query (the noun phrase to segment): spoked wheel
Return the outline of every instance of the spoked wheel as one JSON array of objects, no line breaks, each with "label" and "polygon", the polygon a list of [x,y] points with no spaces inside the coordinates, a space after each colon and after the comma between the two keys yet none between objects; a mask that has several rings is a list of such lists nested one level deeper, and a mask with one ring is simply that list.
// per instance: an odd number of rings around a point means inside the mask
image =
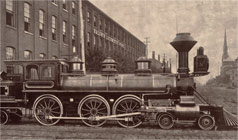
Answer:
[{"label": "spoked wheel", "polygon": [[40,124],[48,126],[57,124],[58,123],[60,119],[49,119],[49,116],[56,117],[61,117],[63,113],[63,106],[61,102],[57,97],[53,95],[47,94],[48,95],[43,95],[37,98],[33,106],[33,109],[34,115],[36,119]]},{"label": "spoked wheel", "polygon": [[[116,101],[114,104],[113,107],[113,114],[116,115],[130,113],[137,112],[138,108],[139,110],[140,108],[141,101],[139,97],[132,95],[125,95],[116,100],[118,101]],[[124,120],[118,120],[118,124],[122,126],[122,127],[129,128],[133,128],[138,126],[143,123],[139,115],[134,115],[136,116],[130,116],[126,118],[129,118],[129,120],[128,121]],[[125,117],[121,117],[124,118],[125,118]]]},{"label": "spoked wheel", "polygon": [[174,124],[173,117],[170,113],[162,113],[164,114],[160,114],[157,118],[158,125],[163,129],[171,129],[172,128]]},{"label": "spoked wheel", "polygon": [[0,125],[4,125],[8,122],[9,118],[8,114],[5,110],[1,110],[0,114],[1,120]]},{"label": "spoked wheel", "polygon": [[98,127],[102,125],[107,121],[105,120],[96,120],[96,117],[105,116],[109,116],[110,114],[110,107],[108,103],[102,96],[94,94],[95,95],[89,95],[83,98],[79,104],[78,109],[78,113],[80,117],[85,117],[90,119],[88,119],[82,120],[85,125],[92,127]]},{"label": "spoked wheel", "polygon": [[215,125],[215,121],[213,117],[209,115],[203,115],[199,118],[198,122],[198,126],[203,130],[211,130]]}]

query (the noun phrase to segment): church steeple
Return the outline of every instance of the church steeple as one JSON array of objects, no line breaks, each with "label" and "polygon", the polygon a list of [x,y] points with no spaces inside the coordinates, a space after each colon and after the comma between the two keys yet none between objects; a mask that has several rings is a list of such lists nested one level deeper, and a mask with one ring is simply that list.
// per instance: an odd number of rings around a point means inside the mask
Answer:
[{"label": "church steeple", "polygon": [[223,50],[222,61],[225,59],[227,59],[229,57],[228,54],[227,40],[226,37],[226,30],[225,28],[224,42]]}]

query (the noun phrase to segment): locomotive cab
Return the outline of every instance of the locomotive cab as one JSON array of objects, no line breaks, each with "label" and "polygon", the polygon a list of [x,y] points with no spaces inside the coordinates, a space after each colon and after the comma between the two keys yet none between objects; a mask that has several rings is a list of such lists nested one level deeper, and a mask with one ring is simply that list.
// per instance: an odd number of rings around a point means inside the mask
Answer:
[{"label": "locomotive cab", "polygon": [[69,66],[68,62],[65,61],[67,60],[7,60],[3,62],[5,62],[7,67],[7,79],[12,81],[20,87],[22,88],[17,91],[21,91],[23,86],[26,89],[53,89],[57,88],[60,84],[60,75],[69,72]]}]

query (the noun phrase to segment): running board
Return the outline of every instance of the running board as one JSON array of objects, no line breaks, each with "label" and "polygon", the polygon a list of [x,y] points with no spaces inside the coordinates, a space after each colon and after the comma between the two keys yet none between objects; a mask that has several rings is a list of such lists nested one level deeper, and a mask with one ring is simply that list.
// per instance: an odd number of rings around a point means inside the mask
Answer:
[{"label": "running board", "polygon": [[[141,112],[135,112],[133,113],[129,113],[116,115],[104,116],[88,117],[59,117],[49,116],[48,120],[49,119],[58,119],[73,120],[90,120],[94,121],[105,120],[117,120],[128,121],[132,121],[133,117],[132,119],[131,116],[140,115],[141,115]],[[119,117],[127,117],[125,118],[117,118]]]},{"label": "running board", "polygon": [[174,120],[175,123],[182,124],[192,124],[196,122],[196,120]]}]

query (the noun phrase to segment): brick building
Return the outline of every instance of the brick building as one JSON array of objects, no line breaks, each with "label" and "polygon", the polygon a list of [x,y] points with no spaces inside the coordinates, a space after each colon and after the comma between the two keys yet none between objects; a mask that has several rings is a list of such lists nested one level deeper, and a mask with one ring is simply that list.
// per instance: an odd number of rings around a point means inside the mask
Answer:
[{"label": "brick building", "polygon": [[80,45],[80,37],[78,34],[80,30],[79,9],[79,1],[68,1],[64,0],[60,1],[53,0],[47,1],[36,1],[32,0],[18,1],[7,0],[0,3],[1,11],[0,21],[1,23],[0,27],[1,35],[0,45],[1,51],[1,70],[4,70],[3,60],[8,59],[53,59],[62,58],[69,59],[74,53],[78,53]]},{"label": "brick building", "polygon": [[111,52],[116,50],[116,52],[120,54],[129,59],[135,60],[139,57],[141,56],[145,56],[146,50],[146,45],[141,41],[120,25],[102,11],[95,6],[87,0],[83,0],[85,1],[82,1],[83,8],[83,12],[85,40],[85,45],[87,50],[89,51],[92,49],[98,48],[102,50],[109,56]]},{"label": "brick building", "polygon": [[[53,0],[43,1],[25,0],[23,1],[5,0],[0,2],[0,23],[1,21],[0,30],[1,70],[5,70],[3,60],[10,59],[56,59],[58,58],[71,59],[74,54],[81,54],[80,31],[80,0],[74,0],[70,1],[64,0]],[[132,59],[136,59],[137,57],[145,54],[145,45],[122,27],[88,1],[82,1],[84,7],[83,8],[84,25],[85,29],[84,31],[85,47],[87,51],[94,47],[99,47],[108,52],[113,49],[117,50]]]}]

